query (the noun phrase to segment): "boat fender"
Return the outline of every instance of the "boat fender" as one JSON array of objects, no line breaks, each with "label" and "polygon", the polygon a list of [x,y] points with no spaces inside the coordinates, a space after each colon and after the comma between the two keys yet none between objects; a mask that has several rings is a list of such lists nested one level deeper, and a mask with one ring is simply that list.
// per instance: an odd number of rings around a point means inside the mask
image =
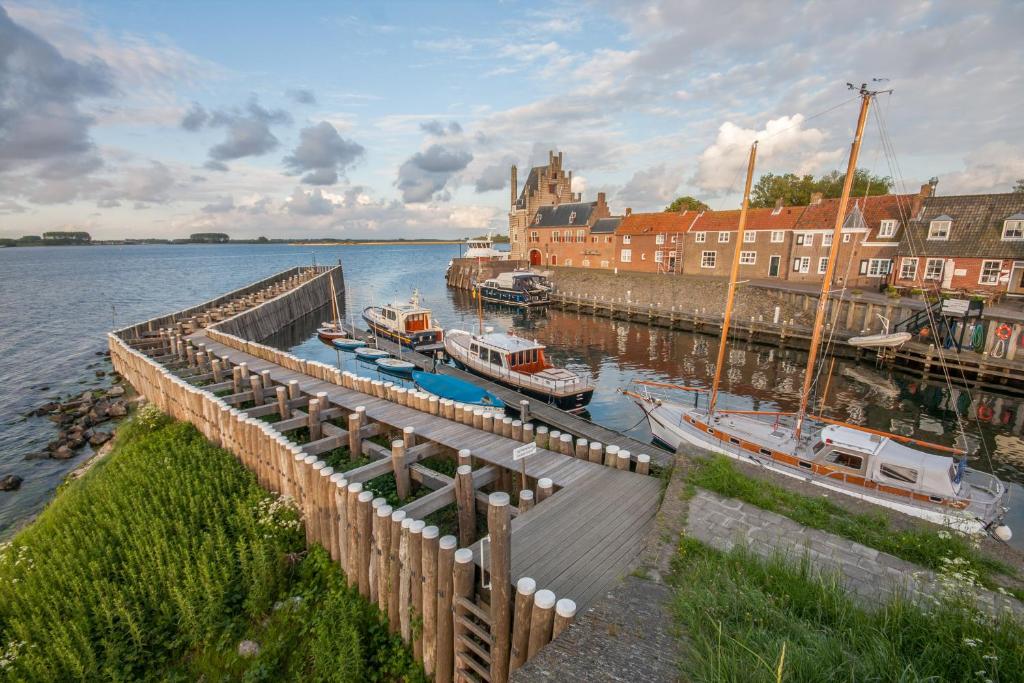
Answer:
[{"label": "boat fender", "polygon": [[1002,323],[996,330],[996,336],[1000,339],[1004,341],[1008,340],[1012,334],[1012,330],[1008,324]]},{"label": "boat fender", "polygon": [[993,410],[989,405],[983,404],[978,407],[977,412],[977,417],[984,421],[990,421],[994,414]]},{"label": "boat fender", "polygon": [[1012,530],[1006,525],[1001,524],[995,527],[992,532],[993,537],[998,540],[1005,543],[1009,542],[1012,537]]}]

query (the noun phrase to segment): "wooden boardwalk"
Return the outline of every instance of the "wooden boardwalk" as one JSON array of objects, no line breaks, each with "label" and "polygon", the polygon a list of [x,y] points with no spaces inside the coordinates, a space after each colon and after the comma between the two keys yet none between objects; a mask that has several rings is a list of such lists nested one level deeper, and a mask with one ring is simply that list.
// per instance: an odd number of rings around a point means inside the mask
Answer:
[{"label": "wooden boardwalk", "polygon": [[[539,448],[537,453],[526,460],[526,473],[531,479],[550,478],[558,493],[512,521],[512,579],[527,576],[559,595],[571,595],[581,609],[600,596],[631,569],[642,548],[643,540],[652,524],[660,501],[660,481],[656,478],[619,470]],[[513,450],[523,443],[299,373],[211,340],[202,329],[189,337],[193,343],[204,344],[208,351],[235,364],[245,363],[252,373],[268,371],[274,382],[286,385],[296,380],[302,392],[310,395],[325,392],[330,403],[350,411],[364,406],[367,418],[399,430],[413,426],[416,436],[452,449],[470,449],[477,460],[518,472],[520,463],[513,461]],[[474,546],[474,560],[483,566],[479,544]]]}]

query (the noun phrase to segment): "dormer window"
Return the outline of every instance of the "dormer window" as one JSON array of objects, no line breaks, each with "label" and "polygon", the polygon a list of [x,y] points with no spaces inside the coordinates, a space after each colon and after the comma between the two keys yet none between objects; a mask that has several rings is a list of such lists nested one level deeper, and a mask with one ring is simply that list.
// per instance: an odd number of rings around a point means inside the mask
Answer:
[{"label": "dormer window", "polygon": [[570,213],[568,220],[568,224],[571,225],[573,224],[576,216],[576,212],[574,211]]},{"label": "dormer window", "polygon": [[949,217],[943,216],[930,221],[927,240],[948,240],[950,233],[952,220]]},{"label": "dormer window", "polygon": [[1004,221],[1002,236],[1002,240],[1007,241],[1024,240],[1024,214],[1018,212]]},{"label": "dormer window", "polygon": [[535,225],[539,225],[542,219],[542,216],[540,212],[538,212],[535,217],[534,222]]},{"label": "dormer window", "polygon": [[898,224],[897,220],[882,220],[879,227],[878,236],[880,238],[890,238],[895,235]]}]

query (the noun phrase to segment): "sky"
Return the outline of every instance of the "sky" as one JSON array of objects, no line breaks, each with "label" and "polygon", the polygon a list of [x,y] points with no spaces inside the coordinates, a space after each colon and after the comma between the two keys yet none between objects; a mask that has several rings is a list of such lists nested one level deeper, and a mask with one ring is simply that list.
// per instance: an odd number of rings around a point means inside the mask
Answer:
[{"label": "sky", "polygon": [[509,165],[518,163],[520,183],[531,165],[546,163],[548,150],[560,150],[585,201],[605,191],[613,212],[662,210],[674,197],[688,193],[719,209],[738,207],[749,144],[759,139],[758,173],[820,173],[845,166],[858,104],[848,82],[881,90],[868,126],[860,165],[910,191],[937,176],[939,194],[1005,192],[1024,174],[1024,3],[1015,0],[807,2],[776,0],[707,3],[700,0],[325,3],[317,2],[0,2],[0,237],[84,229],[97,239],[185,237],[194,232],[224,232],[233,237],[450,238],[508,229]]}]

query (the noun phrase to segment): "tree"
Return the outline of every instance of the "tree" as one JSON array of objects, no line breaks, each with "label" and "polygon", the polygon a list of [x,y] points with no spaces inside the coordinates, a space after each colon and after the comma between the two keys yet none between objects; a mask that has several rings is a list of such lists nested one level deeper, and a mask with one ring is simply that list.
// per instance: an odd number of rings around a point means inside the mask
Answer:
[{"label": "tree", "polygon": [[63,241],[86,242],[91,241],[91,237],[88,232],[76,231],[50,231],[43,233],[42,238],[48,241]]},{"label": "tree", "polygon": [[190,235],[189,241],[201,243],[225,243],[229,241],[229,235],[222,233],[195,233]]},{"label": "tree", "polygon": [[684,210],[705,211],[711,209],[708,205],[701,201],[691,196],[682,196],[675,199],[665,208],[664,212],[679,212]]},{"label": "tree", "polygon": [[[772,207],[780,197],[784,205],[797,206],[809,204],[813,193],[820,192],[824,198],[835,198],[841,196],[846,174],[837,170],[826,174],[817,179],[809,174],[801,176],[790,173],[779,175],[770,173],[762,175],[752,189],[750,206],[755,207]],[[875,176],[865,169],[856,169],[851,196],[880,195],[889,194],[893,184],[891,178],[884,176]]]},{"label": "tree", "polygon": [[[893,184],[891,178],[887,176],[876,176],[864,169],[856,169],[851,192],[851,196],[857,197],[882,195],[889,194]],[[816,184],[816,191],[822,192],[824,197],[833,198],[841,196],[846,174],[838,171],[833,171],[819,178]]]},{"label": "tree", "polygon": [[269,242],[268,238],[264,236],[261,236],[257,238],[257,242],[260,243],[265,243]]},{"label": "tree", "polygon": [[1012,192],[1017,193],[1024,194],[1024,178],[1021,178],[1016,181]]}]

